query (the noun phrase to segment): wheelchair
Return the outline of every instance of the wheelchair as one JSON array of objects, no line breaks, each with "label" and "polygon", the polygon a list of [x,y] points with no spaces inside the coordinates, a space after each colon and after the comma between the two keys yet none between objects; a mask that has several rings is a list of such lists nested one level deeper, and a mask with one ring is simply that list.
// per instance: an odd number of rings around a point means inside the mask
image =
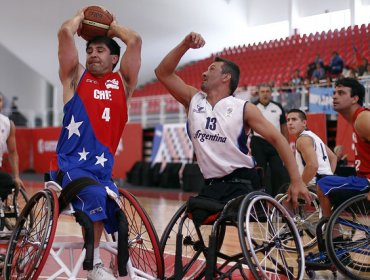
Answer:
[{"label": "wheelchair", "polygon": [[[94,234],[85,227],[84,242],[53,242],[57,226],[58,217],[60,213],[73,215],[78,218],[71,205],[66,203],[60,194],[61,188],[56,182],[48,181],[43,189],[30,198],[19,218],[9,242],[8,249],[5,257],[3,274],[5,279],[38,279],[50,254],[60,269],[47,279],[54,279],[62,275],[66,275],[68,279],[75,279],[82,268],[92,266],[93,242],[88,242],[88,234]],[[115,234],[110,235],[106,234],[106,240],[100,240],[100,249],[108,252],[112,255],[111,268],[115,276],[120,275],[125,264],[130,279],[163,279],[163,259],[160,251],[158,237],[148,216],[133,195],[126,190],[119,188],[119,197],[114,192],[110,193],[108,188],[106,188],[109,197],[117,202],[128,222],[128,237],[126,232],[126,240]],[[126,242],[129,254],[127,262],[121,262],[124,258],[120,250]],[[69,264],[61,257],[65,250],[69,255]],[[76,252],[81,252],[77,259]]]},{"label": "wheelchair", "polygon": [[[339,204],[335,209],[331,217],[320,222],[317,229],[319,250],[319,253],[309,253],[306,257],[306,273],[311,279],[315,278],[315,271],[320,270],[331,270],[335,277],[338,271],[346,277],[353,279],[365,280],[370,278],[370,201],[367,200],[367,193],[360,193],[355,195],[348,195],[350,198]],[[324,239],[319,237],[324,235]]]},{"label": "wheelchair", "polygon": [[16,222],[22,210],[28,202],[28,197],[26,192],[23,187],[19,188],[15,186],[11,176],[6,174],[1,178],[0,197],[0,248],[3,250],[0,254],[0,275],[2,272],[5,256],[5,254],[9,239],[15,227]]},{"label": "wheelchair", "polygon": [[2,238],[8,236],[14,228],[17,220],[22,210],[28,201],[28,197],[26,192],[23,187],[19,188],[15,186],[11,176],[6,174],[6,177],[2,177],[2,180],[0,188],[0,237]]},{"label": "wheelchair", "polygon": [[[161,251],[164,256],[165,268],[165,279],[249,279],[252,275],[257,279],[277,279],[281,277],[285,279],[302,279],[304,272],[304,255],[298,232],[293,221],[283,206],[267,194],[255,191],[247,195],[240,196],[229,201],[226,205],[216,202],[199,203],[199,207],[205,207],[215,210],[216,214],[211,215],[200,225],[194,223],[193,213],[188,210],[188,203],[183,204],[174,215],[163,232],[160,242]],[[288,240],[297,247],[295,255],[287,250],[280,244]],[[272,216],[272,209],[281,215]]]},{"label": "wheelchair", "polygon": [[[293,209],[290,202],[287,201],[288,196],[287,191],[289,184],[284,184],[281,188],[278,195],[275,196],[275,199],[284,206],[290,215],[293,219],[299,232],[304,250],[310,249],[317,244],[317,240],[316,229],[317,225],[322,217],[322,211],[319,202],[318,197],[316,193],[315,186],[310,186],[308,187],[311,198],[311,203],[306,203],[305,200],[300,198],[298,201],[298,206]],[[287,249],[294,250],[294,247],[290,247],[288,243],[282,245]]]}]

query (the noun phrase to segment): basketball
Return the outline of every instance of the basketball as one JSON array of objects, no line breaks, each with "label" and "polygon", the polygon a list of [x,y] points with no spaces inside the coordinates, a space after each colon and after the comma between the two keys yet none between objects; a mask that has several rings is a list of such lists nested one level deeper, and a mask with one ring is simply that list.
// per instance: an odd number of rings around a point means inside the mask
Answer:
[{"label": "basketball", "polygon": [[82,23],[82,26],[79,34],[84,40],[88,41],[97,36],[106,36],[109,29],[110,25],[113,20],[113,16],[108,11],[101,7],[97,6],[88,6],[84,13],[85,17]]}]

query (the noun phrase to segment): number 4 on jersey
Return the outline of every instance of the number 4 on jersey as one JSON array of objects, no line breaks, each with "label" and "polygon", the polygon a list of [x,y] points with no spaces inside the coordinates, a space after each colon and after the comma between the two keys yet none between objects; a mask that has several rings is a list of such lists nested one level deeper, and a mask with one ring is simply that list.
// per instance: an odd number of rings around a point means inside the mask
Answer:
[{"label": "number 4 on jersey", "polygon": [[106,108],[105,107],[102,115],[102,119],[103,119],[107,122],[111,121],[110,120],[110,109],[111,108],[107,107]]}]

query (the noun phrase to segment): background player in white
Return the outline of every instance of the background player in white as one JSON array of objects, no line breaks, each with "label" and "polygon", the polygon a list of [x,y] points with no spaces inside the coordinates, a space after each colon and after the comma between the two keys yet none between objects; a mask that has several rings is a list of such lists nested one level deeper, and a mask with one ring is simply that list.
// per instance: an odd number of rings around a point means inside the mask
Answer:
[{"label": "background player in white", "polygon": [[19,172],[19,158],[16,145],[16,130],[14,122],[10,120],[7,116],[1,114],[4,104],[4,96],[0,92],[0,170],[2,165],[3,158],[3,154],[7,152],[8,154],[9,161],[12,171],[13,175],[13,179],[7,174],[0,171],[1,184],[1,186],[8,187],[8,185],[12,180],[14,183],[17,187],[25,187],[20,177]]},{"label": "background player in white", "polygon": [[[189,132],[200,168],[208,183],[212,188],[208,187],[204,193],[212,198],[221,196],[215,192],[221,191],[221,195],[229,196],[228,192],[221,187],[216,190],[212,183],[233,180],[233,174],[239,173],[235,176],[242,176],[241,174],[250,173],[252,182],[254,178],[255,163],[249,152],[247,146],[242,145],[238,140],[252,129],[260,134],[277,149],[288,170],[291,181],[289,189],[289,198],[295,207],[300,194],[308,201],[311,201],[308,191],[300,176],[293,154],[286,139],[262,115],[255,105],[237,99],[232,96],[237,86],[239,78],[239,67],[233,63],[222,59],[216,59],[202,75],[202,81],[201,90],[185,83],[175,72],[176,68],[184,54],[190,49],[197,49],[203,47],[205,42],[200,34],[191,32],[173,49],[167,54],[156,69],[155,72],[159,80],[179,102],[183,104],[188,115]],[[233,194],[238,194],[239,189]]]},{"label": "background player in white", "polygon": [[298,109],[291,109],[287,115],[287,125],[289,133],[297,138],[295,143],[296,151],[296,159],[300,173],[301,173],[303,182],[308,186],[316,185],[317,180],[327,175],[332,175],[335,170],[337,161],[336,156],[326,144],[314,133],[307,128],[307,118],[305,113]]}]

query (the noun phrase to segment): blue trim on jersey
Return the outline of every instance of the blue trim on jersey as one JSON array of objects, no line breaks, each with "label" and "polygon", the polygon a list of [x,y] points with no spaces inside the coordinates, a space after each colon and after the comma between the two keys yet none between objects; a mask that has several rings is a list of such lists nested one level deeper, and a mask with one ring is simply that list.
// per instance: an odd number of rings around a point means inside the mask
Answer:
[{"label": "blue trim on jersey", "polygon": [[240,151],[247,155],[248,155],[249,151],[247,144],[248,138],[246,134],[245,135],[244,127],[242,127],[241,131],[237,139],[239,150],[240,148]]}]

